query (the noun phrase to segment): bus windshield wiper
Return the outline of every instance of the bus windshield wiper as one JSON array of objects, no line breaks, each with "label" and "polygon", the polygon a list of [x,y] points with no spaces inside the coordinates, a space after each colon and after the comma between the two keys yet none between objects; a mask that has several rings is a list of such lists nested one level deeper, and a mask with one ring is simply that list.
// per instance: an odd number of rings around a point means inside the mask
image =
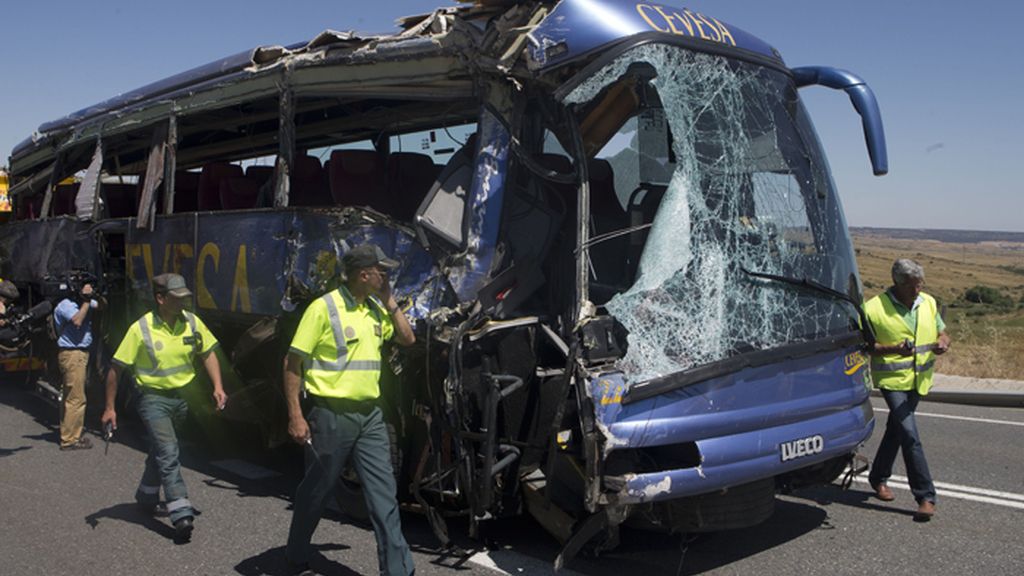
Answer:
[{"label": "bus windshield wiper", "polygon": [[847,302],[853,306],[859,317],[861,329],[865,339],[869,345],[874,345],[875,337],[870,325],[867,321],[863,306],[859,302],[849,295],[808,278],[797,278],[749,270],[741,267],[745,274],[754,277],[779,282],[830,296],[835,299]]}]

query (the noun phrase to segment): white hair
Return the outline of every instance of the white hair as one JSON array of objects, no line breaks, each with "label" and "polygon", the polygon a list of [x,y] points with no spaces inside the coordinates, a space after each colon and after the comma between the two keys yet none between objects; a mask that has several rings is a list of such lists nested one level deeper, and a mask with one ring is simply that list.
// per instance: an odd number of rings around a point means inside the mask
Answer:
[{"label": "white hair", "polygon": [[923,281],[925,276],[923,267],[913,260],[904,258],[896,260],[892,267],[891,273],[894,284],[902,284],[910,280],[919,280]]}]

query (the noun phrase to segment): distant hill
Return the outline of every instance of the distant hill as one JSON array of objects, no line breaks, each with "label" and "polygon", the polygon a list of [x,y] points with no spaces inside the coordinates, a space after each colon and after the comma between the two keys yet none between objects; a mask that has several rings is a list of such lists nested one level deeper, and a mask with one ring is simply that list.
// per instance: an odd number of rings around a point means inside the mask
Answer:
[{"label": "distant hill", "polygon": [[863,227],[850,227],[851,234],[858,237],[882,237],[911,240],[931,240],[954,243],[1009,242],[1024,243],[1024,233],[1016,232],[957,230],[929,229],[907,229]]}]

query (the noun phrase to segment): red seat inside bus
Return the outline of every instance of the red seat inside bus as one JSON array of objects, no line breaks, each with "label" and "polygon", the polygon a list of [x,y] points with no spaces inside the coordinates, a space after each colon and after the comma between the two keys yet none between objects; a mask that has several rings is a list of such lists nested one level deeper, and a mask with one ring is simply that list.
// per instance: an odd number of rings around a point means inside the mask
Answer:
[{"label": "red seat inside bus", "polygon": [[229,178],[237,178],[244,177],[243,169],[238,165],[225,162],[212,162],[203,166],[199,181],[198,194],[198,210],[202,211],[209,210],[218,210],[222,208],[220,200],[220,186],[222,181]]},{"label": "red seat inside bus", "polygon": [[306,155],[295,158],[290,177],[289,204],[293,206],[328,206],[333,203],[327,182],[327,178],[319,159],[315,156]]},{"label": "red seat inside bus", "polygon": [[258,186],[262,186],[272,178],[274,173],[274,169],[272,166],[256,165],[251,165],[245,168],[245,176],[256,181]]},{"label": "red seat inside bus", "polygon": [[384,179],[384,168],[377,152],[370,150],[336,150],[331,153],[330,164],[330,189],[335,203],[344,206],[368,206],[383,213],[391,213],[391,200],[387,197]]},{"label": "red seat inside bus", "polygon": [[223,179],[220,183],[219,194],[219,200],[221,208],[225,210],[231,210],[250,209],[256,207],[259,193],[259,184],[256,179],[243,176],[241,177],[231,177]]},{"label": "red seat inside bus", "polygon": [[435,180],[439,170],[431,158],[425,154],[406,152],[397,152],[389,155],[386,166],[386,182],[387,194],[392,205],[392,216],[396,219],[404,221],[411,221],[417,209],[429,191]]}]

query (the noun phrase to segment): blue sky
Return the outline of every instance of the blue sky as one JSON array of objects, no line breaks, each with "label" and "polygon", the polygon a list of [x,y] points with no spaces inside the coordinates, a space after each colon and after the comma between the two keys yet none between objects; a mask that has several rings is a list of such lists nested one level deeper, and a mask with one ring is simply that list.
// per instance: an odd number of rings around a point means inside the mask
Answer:
[{"label": "blue sky", "polygon": [[[815,86],[802,91],[830,160],[851,226],[1024,231],[1024,186],[1014,166],[1024,166],[1024,147],[1018,134],[1024,127],[1024,107],[1020,103],[1024,72],[1018,40],[1024,5],[1017,2],[976,1],[968,10],[964,4],[938,0],[836,2],[825,0],[710,0],[686,2],[666,1],[710,15],[756,35],[779,49],[789,66],[828,65],[855,71],[872,86],[881,105],[888,143],[890,174],[881,178],[872,176],[858,117],[844,94]],[[293,43],[311,38],[324,29],[382,32],[391,30],[396,17],[425,12],[453,0],[293,0],[287,3],[264,0],[183,0],[157,3],[123,0],[57,1],[5,3],[0,14],[0,165],[5,164],[12,148],[43,123],[180,71],[260,45]]]}]

